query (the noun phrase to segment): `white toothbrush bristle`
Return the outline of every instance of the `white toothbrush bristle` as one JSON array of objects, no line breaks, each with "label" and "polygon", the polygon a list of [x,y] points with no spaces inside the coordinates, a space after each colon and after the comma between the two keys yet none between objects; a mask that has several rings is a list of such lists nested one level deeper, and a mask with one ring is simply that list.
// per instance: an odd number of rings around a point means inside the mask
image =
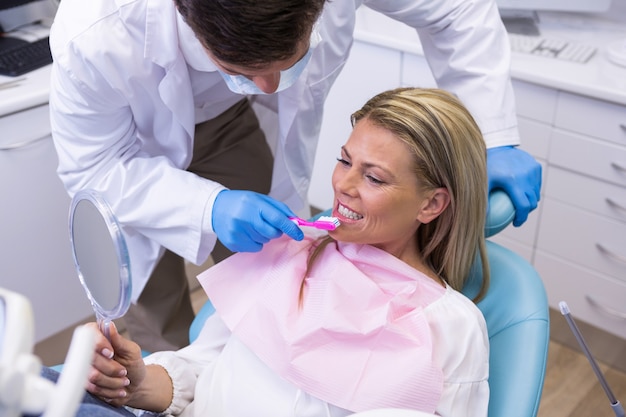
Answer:
[{"label": "white toothbrush bristle", "polygon": [[318,220],[318,221],[332,223],[337,226],[339,226],[340,222],[339,222],[338,218],[330,216],[321,216]]}]

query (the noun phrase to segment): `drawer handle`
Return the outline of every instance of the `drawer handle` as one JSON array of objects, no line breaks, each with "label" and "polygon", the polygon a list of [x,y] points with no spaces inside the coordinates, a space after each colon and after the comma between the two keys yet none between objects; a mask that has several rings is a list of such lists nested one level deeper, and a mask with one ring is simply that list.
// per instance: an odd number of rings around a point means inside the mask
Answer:
[{"label": "drawer handle", "polygon": [[605,200],[608,205],[612,208],[619,210],[626,213],[626,207],[618,203],[612,199],[608,197]]},{"label": "drawer handle", "polygon": [[12,150],[28,146],[37,142],[50,138],[50,134],[46,134],[45,136],[39,137],[34,139],[16,143],[5,146],[0,147],[0,151],[5,151]]},{"label": "drawer handle", "polygon": [[626,319],[626,313],[617,310],[603,305],[598,302],[589,295],[586,295],[585,298],[589,303],[593,307],[607,315],[616,317],[622,319]]},{"label": "drawer handle", "polygon": [[620,127],[626,134],[626,124],[622,123],[621,122]]},{"label": "drawer handle", "polygon": [[626,264],[626,258],[615,253],[609,250],[599,243],[596,243],[596,246],[599,251],[603,254],[613,259],[622,263]]},{"label": "drawer handle", "polygon": [[623,166],[615,162],[612,162],[611,165],[611,167],[618,171],[619,171],[622,173],[626,173],[626,167]]}]

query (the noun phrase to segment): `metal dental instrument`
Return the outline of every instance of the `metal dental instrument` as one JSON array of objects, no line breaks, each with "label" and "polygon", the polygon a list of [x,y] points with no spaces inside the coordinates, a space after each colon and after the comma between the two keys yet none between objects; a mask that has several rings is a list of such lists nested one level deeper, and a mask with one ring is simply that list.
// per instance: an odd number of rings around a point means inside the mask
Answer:
[{"label": "metal dental instrument", "polygon": [[613,410],[616,417],[625,417],[625,413],[623,408],[619,401],[617,400],[612,391],[593,356],[592,355],[582,335],[570,313],[568,305],[563,300],[558,304],[562,314],[565,318],[577,341],[592,367],[597,377],[611,404]]}]

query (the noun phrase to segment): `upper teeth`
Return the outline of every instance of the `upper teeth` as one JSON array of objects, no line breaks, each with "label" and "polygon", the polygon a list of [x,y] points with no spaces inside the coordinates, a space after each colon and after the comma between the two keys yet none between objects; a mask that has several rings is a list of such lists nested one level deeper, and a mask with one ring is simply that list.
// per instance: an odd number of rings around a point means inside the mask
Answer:
[{"label": "upper teeth", "polygon": [[347,208],[339,204],[338,208],[338,212],[343,216],[350,219],[354,220],[358,220],[362,218],[363,218],[363,216],[355,212],[354,212]]}]

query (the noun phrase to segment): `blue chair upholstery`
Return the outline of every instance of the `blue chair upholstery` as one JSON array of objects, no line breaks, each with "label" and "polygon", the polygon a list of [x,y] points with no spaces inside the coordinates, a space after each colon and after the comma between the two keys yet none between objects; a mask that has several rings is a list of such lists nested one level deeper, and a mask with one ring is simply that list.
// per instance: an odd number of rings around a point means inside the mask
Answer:
[{"label": "blue chair upholstery", "polygon": [[[488,241],[487,247],[491,278],[491,282],[486,295],[477,305],[486,319],[490,343],[490,397],[488,417],[533,417],[537,415],[545,376],[549,339],[549,313],[547,297],[542,280],[532,266],[520,256],[498,244]],[[485,232],[487,237],[492,236],[511,224],[514,214],[514,207],[504,192],[498,191],[490,195],[489,210]],[[482,278],[480,261],[474,266],[462,293],[472,299],[478,292]],[[215,311],[211,303],[207,301],[197,315],[190,329],[190,340],[195,340],[206,318]],[[318,215],[330,215],[329,210]]]},{"label": "blue chair upholstery", "polygon": [[[515,253],[493,242],[487,241],[487,247],[491,278],[490,285],[486,295],[477,305],[482,312],[486,320],[490,342],[490,390],[489,417],[533,417],[537,415],[542,392],[546,368],[549,340],[549,310],[547,297],[542,280],[533,267],[525,260]],[[484,236],[491,237],[504,229],[512,222],[514,215],[514,208],[508,196],[502,191],[491,192]],[[481,265],[477,262],[462,292],[472,299],[478,292],[481,282]]]},{"label": "blue chair upholstery", "polygon": [[[490,286],[486,295],[477,305],[482,312],[486,320],[490,343],[490,374],[489,385],[491,390],[488,417],[533,417],[537,415],[544,381],[549,341],[549,314],[547,297],[541,279],[529,263],[513,252],[493,242],[488,241],[487,246],[491,278]],[[470,298],[477,294],[481,278],[480,265],[475,265],[472,274],[462,292]]]}]

